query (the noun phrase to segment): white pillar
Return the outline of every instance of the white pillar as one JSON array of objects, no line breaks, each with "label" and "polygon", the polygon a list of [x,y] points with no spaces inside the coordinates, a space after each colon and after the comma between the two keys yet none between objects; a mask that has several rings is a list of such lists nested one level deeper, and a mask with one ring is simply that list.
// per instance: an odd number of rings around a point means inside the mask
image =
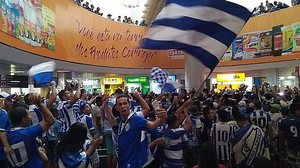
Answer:
[{"label": "white pillar", "polygon": [[[194,57],[186,53],[185,54],[185,87],[189,93],[194,87],[195,91],[197,91],[200,87],[203,82],[204,82],[205,78],[205,66],[198,60]],[[205,87],[205,84],[204,85]]]},{"label": "white pillar", "polygon": [[57,73],[58,81],[58,85],[57,83],[58,89],[59,90],[63,90],[65,87],[66,83],[65,82],[66,78],[66,74],[64,73]]}]

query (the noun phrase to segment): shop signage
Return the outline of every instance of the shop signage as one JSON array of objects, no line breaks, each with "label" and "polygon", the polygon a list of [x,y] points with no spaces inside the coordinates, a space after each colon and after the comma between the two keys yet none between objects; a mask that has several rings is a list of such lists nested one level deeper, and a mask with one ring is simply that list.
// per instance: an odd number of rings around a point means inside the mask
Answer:
[{"label": "shop signage", "polygon": [[[170,81],[176,81],[176,75],[169,75],[167,80]],[[159,83],[155,80],[151,81],[154,83]]]},{"label": "shop signage", "polygon": [[123,80],[122,78],[104,78],[103,80],[104,84],[122,84]]},{"label": "shop signage", "polygon": [[28,76],[24,76],[10,75],[0,75],[0,88],[28,88]]},{"label": "shop signage", "polygon": [[128,76],[127,79],[127,83],[148,83],[149,81],[147,76]]},{"label": "shop signage", "polygon": [[235,73],[233,74],[217,74],[217,77],[216,78],[217,82],[230,82],[241,81],[245,81],[245,73]]}]

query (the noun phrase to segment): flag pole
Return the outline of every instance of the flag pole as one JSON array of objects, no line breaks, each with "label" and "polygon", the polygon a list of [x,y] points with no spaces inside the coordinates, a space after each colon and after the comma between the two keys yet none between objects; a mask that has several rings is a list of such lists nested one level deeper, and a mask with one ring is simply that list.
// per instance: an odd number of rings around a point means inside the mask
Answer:
[{"label": "flag pole", "polygon": [[199,88],[193,96],[192,98],[193,100],[197,98],[201,92],[201,89],[204,85],[206,81],[210,76],[212,74],[213,70],[211,70],[202,83]]}]

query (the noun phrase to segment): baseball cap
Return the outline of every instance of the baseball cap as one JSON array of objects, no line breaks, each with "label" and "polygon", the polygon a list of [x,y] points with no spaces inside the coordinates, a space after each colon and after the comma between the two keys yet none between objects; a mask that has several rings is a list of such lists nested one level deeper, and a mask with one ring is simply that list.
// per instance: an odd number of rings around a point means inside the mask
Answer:
[{"label": "baseball cap", "polygon": [[279,111],[281,110],[281,106],[278,104],[272,104],[269,106]]},{"label": "baseball cap", "polygon": [[11,95],[5,92],[1,92],[0,95],[0,97],[5,98],[7,100],[11,99],[15,97],[15,94],[13,94]]}]

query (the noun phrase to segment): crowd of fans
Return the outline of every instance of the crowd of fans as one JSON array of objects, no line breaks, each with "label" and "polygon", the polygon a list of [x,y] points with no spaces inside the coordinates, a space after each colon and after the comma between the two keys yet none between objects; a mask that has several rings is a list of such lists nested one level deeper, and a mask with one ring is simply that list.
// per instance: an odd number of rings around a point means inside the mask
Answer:
[{"label": "crowd of fans", "polygon": [[[113,18],[112,14],[107,14],[106,17],[108,19],[119,22],[124,23],[130,24],[138,26],[147,26],[146,22],[143,20],[139,22],[138,20],[134,21],[131,18],[131,17],[124,16],[123,19],[121,16],[117,16],[117,18]],[[96,14],[104,17],[103,14],[104,16],[103,12],[100,11],[100,7],[96,7],[96,9],[95,10],[95,6],[86,1],[85,3],[84,0],[74,0],[75,3],[80,6]]]},{"label": "crowd of fans", "polygon": [[[93,93],[89,95],[85,89],[81,89],[79,84],[75,85],[68,84],[65,88],[57,93],[55,82],[51,82],[47,96],[43,99],[34,93],[29,93],[24,96],[10,95],[1,91],[0,108],[0,135],[2,144],[0,148],[0,167],[82,167],[91,167],[98,168],[99,166],[113,168],[117,166],[122,168],[129,167],[136,168],[145,167],[149,168],[162,167],[172,168],[177,167],[198,168],[248,168],[252,167],[285,168],[300,168],[300,140],[298,132],[300,128],[300,91],[296,88],[292,89],[288,87],[281,93],[277,87],[266,84],[247,92],[244,84],[237,90],[223,90],[219,93],[205,89],[199,94],[194,91],[189,93],[184,89],[180,89],[180,93],[143,94],[138,87],[133,93],[129,93],[127,87],[123,90],[118,88],[113,95]],[[105,159],[101,159],[98,152],[106,148]]]},{"label": "crowd of fans", "polygon": [[[290,6],[284,3],[279,1],[280,2],[275,1],[272,3],[271,3],[267,0],[266,0],[265,5],[264,5],[262,1],[261,4],[257,7],[255,8],[253,12],[253,16],[255,16],[263,14],[272,12],[287,8],[291,7]],[[300,4],[300,1],[298,0],[292,0],[292,6],[294,6]]]}]

